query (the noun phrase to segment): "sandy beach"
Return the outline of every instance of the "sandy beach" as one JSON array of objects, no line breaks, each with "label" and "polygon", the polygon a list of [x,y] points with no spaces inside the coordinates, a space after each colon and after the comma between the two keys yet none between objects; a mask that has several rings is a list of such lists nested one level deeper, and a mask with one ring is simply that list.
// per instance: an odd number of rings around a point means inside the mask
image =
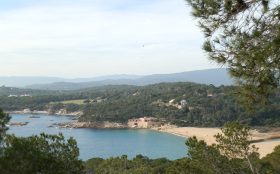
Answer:
[{"label": "sandy beach", "polygon": [[[207,128],[187,127],[165,127],[167,128],[163,128],[159,131],[170,133],[178,136],[187,137],[185,138],[195,136],[200,140],[203,140],[208,144],[210,145],[216,142],[215,141],[214,135],[220,133],[222,133],[221,132],[220,128]],[[273,150],[276,146],[280,145],[280,138],[277,140],[269,140],[262,142],[254,143],[255,146],[259,148],[259,152],[261,157],[263,157],[272,152],[273,152]],[[268,132],[262,133],[256,130],[252,130],[251,135],[252,133],[252,140],[261,140],[274,138],[280,136],[280,130],[278,129],[276,130],[272,130]]]}]

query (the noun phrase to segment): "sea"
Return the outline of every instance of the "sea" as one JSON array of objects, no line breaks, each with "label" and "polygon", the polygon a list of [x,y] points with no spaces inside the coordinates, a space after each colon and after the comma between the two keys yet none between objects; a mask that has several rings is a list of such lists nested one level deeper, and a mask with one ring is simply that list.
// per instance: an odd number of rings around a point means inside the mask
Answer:
[{"label": "sea", "polygon": [[187,139],[170,134],[146,129],[92,129],[88,128],[76,129],[61,129],[57,127],[49,127],[55,123],[68,122],[73,121],[73,117],[67,116],[43,115],[35,115],[39,118],[30,118],[31,115],[25,114],[11,114],[11,122],[28,122],[27,126],[22,126],[18,127],[14,126],[10,126],[8,132],[10,134],[14,134],[17,136],[25,137],[33,135],[37,135],[41,133],[54,134],[62,133],[67,138],[73,137],[77,142],[80,152],[80,159],[85,160],[98,157],[103,158],[117,157],[118,156],[127,155],[130,160],[139,154],[146,156],[152,159],[161,158],[166,158],[172,160],[179,159],[187,156],[188,149],[185,143]]}]

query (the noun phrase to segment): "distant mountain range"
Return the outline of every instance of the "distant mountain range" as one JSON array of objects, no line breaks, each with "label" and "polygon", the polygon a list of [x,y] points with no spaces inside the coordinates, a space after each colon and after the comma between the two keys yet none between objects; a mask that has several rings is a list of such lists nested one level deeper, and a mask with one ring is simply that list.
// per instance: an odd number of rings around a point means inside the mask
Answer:
[{"label": "distant mountain range", "polygon": [[20,76],[3,76],[1,77],[0,75],[0,86],[4,86],[2,85],[13,87],[24,87],[36,84],[47,84],[59,82],[65,82],[78,83],[94,81],[100,81],[108,79],[116,80],[119,79],[136,79],[141,77],[143,76],[131,75],[112,75],[108,76],[103,76],[91,78],[80,78],[70,79],[55,77],[44,77]]},{"label": "distant mountain range", "polygon": [[144,76],[130,75],[118,75],[104,76],[92,78],[62,79],[64,78],[50,77],[0,77],[0,85],[4,85],[8,86],[30,88],[30,89],[53,90],[77,90],[79,89],[95,87],[107,85],[134,85],[141,86],[159,83],[166,82],[191,82],[205,84],[212,84],[216,86],[225,85],[232,85],[233,82],[228,74],[226,69],[220,68],[222,69],[212,69],[192,71],[179,73],[167,74],[157,74]]}]

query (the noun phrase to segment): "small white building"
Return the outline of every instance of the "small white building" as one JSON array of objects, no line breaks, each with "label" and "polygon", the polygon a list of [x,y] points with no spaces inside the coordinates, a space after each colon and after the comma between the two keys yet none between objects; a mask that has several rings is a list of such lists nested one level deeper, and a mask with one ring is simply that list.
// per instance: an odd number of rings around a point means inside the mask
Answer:
[{"label": "small white building", "polygon": [[23,112],[24,114],[28,114],[32,112],[31,111],[28,107],[27,109],[24,109]]},{"label": "small white building", "polygon": [[24,95],[20,95],[20,97],[33,97],[29,94],[22,94]]},{"label": "small white building", "polygon": [[173,99],[169,101],[169,105],[173,105],[174,104],[176,100],[174,99]]},{"label": "small white building", "polygon": [[186,106],[188,104],[186,100],[181,100],[180,104],[181,102],[181,106]]}]

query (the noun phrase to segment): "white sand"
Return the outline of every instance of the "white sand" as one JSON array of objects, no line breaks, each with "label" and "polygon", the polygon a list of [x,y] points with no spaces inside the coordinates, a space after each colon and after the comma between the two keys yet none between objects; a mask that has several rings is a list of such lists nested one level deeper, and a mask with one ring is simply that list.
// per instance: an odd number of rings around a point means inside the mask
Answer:
[{"label": "white sand", "polygon": [[[199,140],[203,140],[208,144],[210,145],[216,142],[215,141],[214,135],[221,133],[221,132],[220,128],[206,128],[186,127],[178,127],[180,128],[174,127],[166,127],[161,130],[161,131],[184,137],[189,137],[196,136]],[[254,143],[255,146],[259,148],[259,152],[261,157],[263,157],[272,152],[276,146],[280,145],[280,140],[278,141],[269,141],[257,143]],[[274,132],[263,133],[259,133],[259,132],[255,130],[253,131],[252,132],[252,139],[255,140],[264,139],[280,135],[280,131]]]}]

